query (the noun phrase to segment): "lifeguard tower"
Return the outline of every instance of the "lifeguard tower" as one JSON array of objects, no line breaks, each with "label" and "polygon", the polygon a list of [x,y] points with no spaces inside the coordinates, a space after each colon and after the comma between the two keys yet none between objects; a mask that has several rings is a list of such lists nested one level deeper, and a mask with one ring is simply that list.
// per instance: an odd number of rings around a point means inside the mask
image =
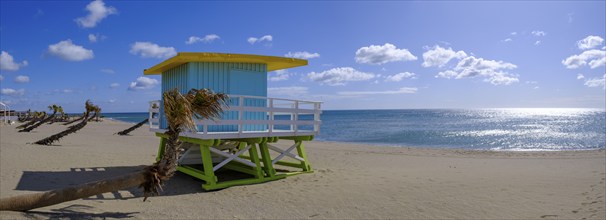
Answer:
[{"label": "lifeguard tower", "polygon": [[[199,89],[204,88],[227,94],[230,99],[220,120],[196,120],[198,131],[181,133],[180,138],[184,143],[184,151],[179,157],[177,170],[204,181],[203,188],[209,190],[224,188],[231,186],[266,182],[305,172],[312,172],[305,150],[303,142],[310,141],[319,133],[321,108],[319,102],[274,98],[267,97],[267,73],[271,71],[307,65],[307,60],[281,57],[240,54],[210,53],[177,53],[179,54],[143,71],[145,75],[162,74],[162,92],[177,88],[182,94],[193,88]],[[150,131],[155,132],[161,139],[158,152],[157,161],[162,156],[167,136],[164,135],[167,125],[162,106],[162,100],[150,102],[149,115]],[[226,181],[217,173],[223,169],[235,171],[246,177]],[[285,149],[271,145],[279,140],[294,141],[293,145]],[[281,165],[289,170],[274,168]],[[290,153],[296,148],[297,152]]]}]

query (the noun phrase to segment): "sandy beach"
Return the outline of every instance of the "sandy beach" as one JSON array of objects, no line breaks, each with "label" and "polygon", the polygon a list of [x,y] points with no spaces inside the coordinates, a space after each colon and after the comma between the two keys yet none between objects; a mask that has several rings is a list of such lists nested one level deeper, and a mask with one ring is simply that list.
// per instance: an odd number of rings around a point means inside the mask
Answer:
[{"label": "sandy beach", "polygon": [[[306,144],[309,159],[315,172],[257,185],[238,186],[216,191],[206,192],[201,187],[201,181],[179,173],[166,184],[162,193],[143,202],[142,190],[135,188],[100,195],[25,212],[0,212],[0,219],[90,218],[183,219],[391,219],[606,219],[606,151],[522,152],[498,152],[385,147],[313,141]],[[131,136],[112,135],[131,125],[121,122],[105,120],[99,123],[91,123],[77,133],[66,137],[53,147],[28,144],[60,131],[67,127],[59,124],[44,125],[30,133],[18,133],[14,125],[0,125],[0,198],[65,187],[136,171],[154,162],[159,141],[145,126],[133,132]],[[290,146],[290,142],[279,142],[279,146]]]}]

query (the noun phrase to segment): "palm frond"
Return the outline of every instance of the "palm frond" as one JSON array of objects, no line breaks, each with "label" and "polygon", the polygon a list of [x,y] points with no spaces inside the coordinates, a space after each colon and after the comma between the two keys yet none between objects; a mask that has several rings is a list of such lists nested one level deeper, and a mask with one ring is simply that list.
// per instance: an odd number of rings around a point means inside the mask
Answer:
[{"label": "palm frond", "polygon": [[164,102],[164,110],[166,118],[168,122],[169,129],[174,130],[179,130],[182,128],[188,129],[195,130],[195,123],[193,120],[193,114],[191,106],[190,101],[184,96],[176,89],[171,89],[173,90],[168,91],[163,94]]},{"label": "palm frond", "polygon": [[194,115],[198,119],[210,119],[214,120],[221,116],[224,107],[228,99],[228,95],[221,93],[215,93],[208,89],[191,89],[187,95],[187,99],[190,101]]}]

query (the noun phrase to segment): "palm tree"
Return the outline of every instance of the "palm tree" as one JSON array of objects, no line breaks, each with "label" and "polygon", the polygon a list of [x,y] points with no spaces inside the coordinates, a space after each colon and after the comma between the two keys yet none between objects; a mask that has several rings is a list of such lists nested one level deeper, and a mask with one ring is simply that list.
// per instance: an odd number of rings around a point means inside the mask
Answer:
[{"label": "palm tree", "polygon": [[146,119],[126,129],[116,133],[117,134],[122,136],[127,135],[134,130],[140,127],[144,124],[148,122],[149,120],[147,117]]},{"label": "palm tree", "polygon": [[31,109],[28,109],[25,115],[26,116],[20,116],[18,120],[20,121],[18,122],[24,122],[32,119],[32,114]]},{"label": "palm tree", "polygon": [[65,120],[65,114],[63,109],[62,106],[58,106],[57,109],[57,113],[61,114],[60,115],[58,118],[56,116],[55,119],[49,122],[49,124],[52,124],[58,121],[62,121]]},{"label": "palm tree", "polygon": [[[48,122],[48,124],[52,124],[57,121],[60,120],[61,120],[62,116],[64,115],[62,107],[58,105],[53,105],[48,107],[50,108],[48,109],[52,108],[55,113],[51,121],[50,119]],[[57,115],[58,114],[60,115]]]},{"label": "palm tree", "polygon": [[48,106],[49,110],[51,110],[54,112],[49,116],[47,117],[33,125],[25,128],[21,130],[18,131],[20,132],[29,132],[34,129],[45,123],[49,122],[49,121],[53,120],[58,110],[59,106],[58,106],[54,104]]},{"label": "palm tree", "polygon": [[96,119],[94,120],[98,122],[100,121],[99,118],[101,115],[101,110],[102,110],[99,106],[95,106],[97,107],[96,110],[96,115],[95,113]]},{"label": "palm tree", "polygon": [[84,112],[81,116],[71,121],[69,121],[63,124],[64,125],[68,125],[81,120],[84,118],[85,118],[85,113],[87,112]]},{"label": "palm tree", "polygon": [[30,121],[21,125],[16,127],[16,129],[20,129],[25,128],[32,125],[41,120],[46,116],[46,113],[44,112],[42,112],[42,114],[36,111],[35,111]]},{"label": "palm tree", "polygon": [[49,145],[70,134],[78,131],[87,125],[88,120],[88,116],[90,113],[94,108],[94,106],[90,100],[85,101],[85,108],[86,110],[81,118],[82,118],[80,123],[71,126],[67,129],[63,131],[45,138],[38,141],[34,142],[35,144],[44,145]]},{"label": "palm tree", "polygon": [[24,211],[91,196],[137,186],[142,187],[144,191],[144,201],[151,195],[155,195],[161,190],[161,186],[173,175],[176,170],[178,153],[181,143],[178,138],[180,133],[183,129],[190,130],[195,130],[196,128],[193,117],[200,119],[204,118],[215,119],[222,113],[222,106],[227,104],[228,95],[213,92],[205,89],[200,90],[192,89],[188,94],[183,95],[174,89],[163,93],[165,115],[168,122],[168,130],[164,133],[168,135],[163,156],[159,161],[141,171],[109,179],[89,183],[77,186],[45,192],[24,195],[0,199],[0,210]]},{"label": "palm tree", "polygon": [[91,107],[91,111],[94,112],[94,115],[88,119],[88,121],[92,121],[94,118],[97,122],[99,121],[98,117],[99,118],[101,112],[101,108],[99,106],[95,105],[94,105]]}]

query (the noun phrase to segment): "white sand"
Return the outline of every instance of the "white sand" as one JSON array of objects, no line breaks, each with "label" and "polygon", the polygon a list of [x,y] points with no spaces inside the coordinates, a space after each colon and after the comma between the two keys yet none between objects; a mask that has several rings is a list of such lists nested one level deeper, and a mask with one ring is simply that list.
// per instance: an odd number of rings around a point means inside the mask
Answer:
[{"label": "white sand", "polygon": [[[201,181],[179,173],[168,182],[162,194],[142,203],[142,190],[134,188],[64,203],[27,212],[0,212],[1,219],[28,218],[120,218],[129,217],[149,219],[224,219],[228,218],[317,219],[337,218],[342,219],[450,219],[606,219],[605,201],[606,151],[528,152],[486,152],[455,150],[432,150],[412,148],[395,148],[311,141],[306,143],[308,155],[315,172],[257,185],[238,186],[206,193],[201,187]],[[66,127],[58,124],[44,125],[30,133],[18,133],[14,126],[0,125],[0,198],[78,184],[139,170],[141,165],[149,165],[154,161],[159,141],[145,126],[124,137],[112,134],[130,126],[124,123],[106,120],[101,123],[91,123],[79,132],[66,137],[56,146],[43,146],[27,144],[60,131]],[[290,146],[289,142],[281,142],[279,146]]]}]

